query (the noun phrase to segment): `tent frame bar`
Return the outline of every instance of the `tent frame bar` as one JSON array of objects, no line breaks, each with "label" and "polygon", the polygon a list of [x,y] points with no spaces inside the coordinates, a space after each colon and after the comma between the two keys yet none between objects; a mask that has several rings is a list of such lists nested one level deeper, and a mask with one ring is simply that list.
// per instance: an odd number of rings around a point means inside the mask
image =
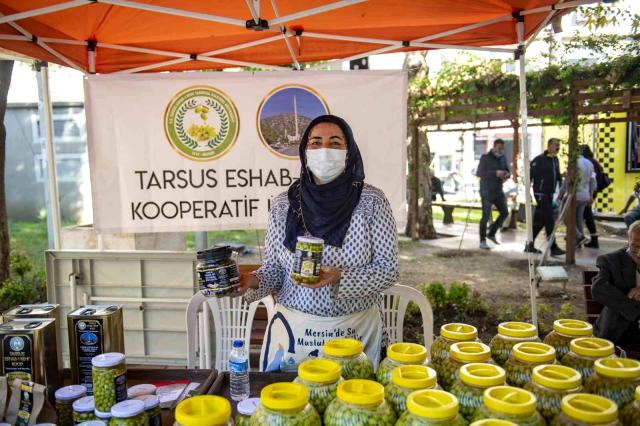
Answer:
[{"label": "tent frame bar", "polygon": [[7,15],[0,17],[0,24],[3,24],[29,18],[52,13],[68,9],[90,4],[89,0],[71,0],[66,2],[40,8],[30,10],[10,15]]}]

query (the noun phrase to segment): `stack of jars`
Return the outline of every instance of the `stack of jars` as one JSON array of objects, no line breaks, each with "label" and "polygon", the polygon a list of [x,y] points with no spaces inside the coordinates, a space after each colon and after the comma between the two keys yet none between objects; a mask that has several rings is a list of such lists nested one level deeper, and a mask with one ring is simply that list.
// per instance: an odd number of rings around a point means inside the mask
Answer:
[{"label": "stack of jars", "polygon": [[521,322],[503,322],[498,325],[498,334],[493,337],[490,342],[491,353],[494,360],[499,366],[504,366],[511,355],[511,352],[514,345],[525,342],[539,342],[538,331],[536,327],[532,324]]},{"label": "stack of jars", "polygon": [[392,406],[398,415],[406,411],[406,401],[409,394],[418,390],[429,389],[440,389],[437,383],[436,372],[431,367],[408,365],[393,369],[391,382],[385,388],[385,397]]},{"label": "stack of jars", "polygon": [[507,377],[507,383],[513,386],[522,387],[530,381],[533,368],[540,365],[551,364],[556,364],[556,356],[555,349],[549,345],[542,343],[534,342],[518,343],[514,347],[511,355],[505,366]]},{"label": "stack of jars", "polygon": [[392,344],[387,347],[386,358],[380,364],[376,373],[376,381],[385,386],[391,382],[391,378],[392,370],[397,367],[407,365],[429,365],[427,357],[428,353],[425,347],[421,345],[413,343],[405,343],[401,342]]},{"label": "stack of jars", "polygon": [[570,350],[570,343],[572,339],[583,337],[593,337],[593,329],[592,325],[584,321],[572,319],[560,319],[553,322],[553,331],[548,334],[544,339],[543,342],[555,348],[557,360],[561,360]]},{"label": "stack of jars", "polygon": [[450,356],[440,364],[441,371],[438,377],[441,386],[448,391],[456,379],[459,370],[463,365],[473,363],[486,363],[493,364],[490,349],[487,345],[479,342],[461,342],[450,345]]},{"label": "stack of jars", "polygon": [[442,364],[450,359],[450,348],[453,343],[464,342],[479,341],[477,329],[473,326],[467,324],[457,323],[450,323],[442,326],[440,330],[440,335],[436,338],[431,347],[431,362],[440,378],[443,374],[442,369]]},{"label": "stack of jars", "polygon": [[590,337],[573,339],[570,343],[570,349],[568,353],[561,358],[560,362],[564,365],[573,368],[579,372],[582,376],[583,383],[587,381],[594,373],[594,365],[595,361],[602,358],[615,357],[615,349],[613,343],[605,339]]},{"label": "stack of jars", "polygon": [[342,372],[342,376],[345,380],[356,379],[371,379],[374,375],[374,370],[372,362],[367,357],[363,350],[362,344],[359,340],[348,338],[328,340],[323,346],[321,357],[336,362],[341,366]]}]

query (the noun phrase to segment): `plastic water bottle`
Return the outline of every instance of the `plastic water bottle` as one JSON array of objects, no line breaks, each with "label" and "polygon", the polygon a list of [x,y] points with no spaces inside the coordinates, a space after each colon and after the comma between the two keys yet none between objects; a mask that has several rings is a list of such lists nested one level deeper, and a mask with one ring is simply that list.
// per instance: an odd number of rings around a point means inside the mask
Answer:
[{"label": "plastic water bottle", "polygon": [[240,340],[235,340],[233,343],[233,347],[229,359],[230,381],[230,397],[235,401],[241,401],[247,399],[250,395],[250,387],[248,365],[248,356],[244,346],[244,342]]}]

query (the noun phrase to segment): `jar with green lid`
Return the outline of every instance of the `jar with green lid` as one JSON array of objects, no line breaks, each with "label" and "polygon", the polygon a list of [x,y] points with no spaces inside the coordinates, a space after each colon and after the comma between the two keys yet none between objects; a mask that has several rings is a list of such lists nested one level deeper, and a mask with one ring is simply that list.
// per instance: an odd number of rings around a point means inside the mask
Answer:
[{"label": "jar with green lid", "polygon": [[73,415],[72,415],[74,423],[79,423],[96,419],[94,412],[95,408],[95,402],[93,396],[87,396],[79,399],[73,402],[72,407],[73,411]]},{"label": "jar with green lid", "polygon": [[111,413],[112,417],[109,423],[109,426],[148,426],[148,418],[145,411],[145,406],[144,402],[137,400],[125,400],[114,405],[111,409]]},{"label": "jar with green lid", "polygon": [[324,241],[319,238],[304,236],[298,236],[292,269],[291,276],[294,280],[305,283],[315,283],[319,281],[324,245]]},{"label": "jar with green lid", "polygon": [[570,343],[570,349],[568,353],[561,358],[560,364],[576,369],[582,376],[583,383],[594,374],[593,366],[595,361],[600,358],[615,357],[615,348],[612,342],[606,339],[591,337],[573,339]]},{"label": "jar with green lid", "polygon": [[405,365],[428,365],[428,353],[425,347],[421,345],[413,343],[406,343],[400,342],[392,344],[387,347],[386,358],[380,364],[376,373],[376,380],[384,386],[391,382],[391,373],[394,368]]},{"label": "jar with green lid", "polygon": [[401,414],[396,426],[465,426],[467,423],[458,412],[459,406],[457,398],[446,391],[431,389],[412,392],[407,399],[407,411]]},{"label": "jar with green lid", "polygon": [[260,404],[251,417],[250,422],[251,426],[273,425],[274,426],[321,426],[322,422],[320,416],[309,402],[309,392],[306,387],[298,383],[277,383],[266,386],[262,389],[260,397]]},{"label": "jar with green lid", "polygon": [[160,407],[159,398],[155,395],[142,395],[133,399],[142,401],[144,404],[144,409],[148,419],[149,426],[162,426],[161,411]]},{"label": "jar with green lid", "polygon": [[629,403],[623,407],[620,411],[620,420],[624,426],[640,426],[640,386],[637,386],[635,392],[635,399],[633,402]]},{"label": "jar with green lid", "polygon": [[531,381],[523,387],[535,395],[537,399],[537,409],[548,422],[561,412],[561,402],[563,397],[569,394],[582,392],[582,383],[580,373],[572,368],[559,365],[543,365],[534,367]]},{"label": "jar with green lid", "polygon": [[495,418],[510,421],[521,426],[545,426],[546,422],[542,416],[536,409],[536,397],[530,392],[523,389],[507,386],[495,386],[484,391],[483,398],[483,406],[475,412],[471,420],[472,421]]},{"label": "jar with green lid", "polygon": [[478,341],[478,333],[476,327],[467,324],[459,323],[449,323],[440,327],[440,334],[434,341],[430,349],[431,357],[431,362],[439,377],[441,377],[441,364],[449,359],[449,354],[450,346],[455,343],[460,342]]},{"label": "jar with green lid", "polygon": [[321,354],[321,358],[328,359],[336,362],[341,366],[342,376],[345,380],[356,379],[369,379],[373,378],[374,372],[373,365],[364,352],[362,344],[359,340],[348,338],[341,338],[326,341]]},{"label": "jar with green lid", "polygon": [[522,322],[503,322],[498,325],[498,333],[491,340],[489,345],[491,349],[492,358],[498,365],[503,366],[510,357],[513,346],[518,343],[527,342],[540,342],[537,328],[533,324]]},{"label": "jar with green lid", "polygon": [[562,412],[551,421],[550,426],[618,426],[622,425],[618,421],[618,409],[616,404],[612,401],[606,398],[594,395],[583,393],[566,395],[562,400],[561,406]]},{"label": "jar with green lid", "polygon": [[233,421],[231,418],[231,405],[228,400],[220,396],[208,395],[199,395],[185,399],[176,406],[175,413],[175,422],[173,426],[233,426]]},{"label": "jar with green lid", "polygon": [[471,363],[480,363],[495,364],[491,357],[491,352],[488,345],[478,342],[459,342],[450,345],[450,355],[448,360],[444,360],[440,365],[441,372],[438,376],[438,380],[443,389],[448,391],[456,380],[458,371],[463,365]]},{"label": "jar with green lid", "polygon": [[559,362],[569,351],[569,345],[571,340],[582,337],[593,337],[593,329],[592,325],[584,321],[573,319],[560,319],[553,322],[553,330],[544,338],[543,343],[553,346],[556,351],[556,357]]},{"label": "jar with green lid", "polygon": [[517,343],[513,348],[511,356],[505,365],[507,377],[507,383],[512,386],[518,387],[522,387],[530,381],[533,368],[540,365],[551,364],[556,364],[556,358],[555,349],[551,346],[547,344],[536,342]]},{"label": "jar with green lid", "polygon": [[55,391],[55,406],[57,414],[57,426],[74,426],[73,415],[73,402],[87,395],[87,391],[86,387],[79,385],[71,385],[59,389]]},{"label": "jar with green lid", "polygon": [[518,426],[517,424],[506,420],[496,419],[482,419],[484,420],[479,420],[472,423],[468,426]]},{"label": "jar with green lid", "polygon": [[260,404],[260,398],[248,398],[244,400],[237,403],[237,411],[238,413],[235,418],[235,426],[249,426],[251,417],[257,408]]},{"label": "jar with green lid", "polygon": [[397,418],[393,408],[385,399],[383,385],[371,380],[354,379],[345,381],[338,386],[337,398],[332,401],[327,408],[324,415],[324,426],[358,426],[362,425],[391,426],[395,425]]},{"label": "jar with green lid", "polygon": [[595,361],[594,366],[595,373],[584,383],[584,392],[602,396],[610,399],[616,403],[619,407],[623,407],[628,403],[634,400],[635,389],[640,383],[640,361],[627,358],[603,358]]},{"label": "jar with green lid", "polygon": [[339,364],[334,361],[326,359],[311,359],[301,363],[298,368],[298,375],[293,383],[299,383],[305,386],[309,392],[309,401],[321,417],[329,404],[336,396],[338,384],[344,381],[341,376],[341,368]]},{"label": "jar with green lid", "polygon": [[409,394],[418,390],[429,389],[440,389],[437,383],[436,371],[429,367],[416,365],[407,365],[394,368],[392,371],[392,378],[390,383],[385,387],[385,398],[392,406],[398,415],[406,411],[406,400]]},{"label": "jar with green lid", "polygon": [[112,406],[127,399],[126,367],[125,360],[125,355],[121,353],[112,352],[102,354],[92,358],[92,374],[93,390],[95,402],[95,408],[104,412],[110,411]]},{"label": "jar with green lid", "polygon": [[482,363],[472,363],[464,365],[460,368],[458,376],[452,386],[450,392],[458,398],[460,409],[460,413],[465,419],[470,420],[478,409],[483,405],[483,394],[485,390],[491,387],[504,385],[506,382],[506,374],[503,368],[497,365]]}]

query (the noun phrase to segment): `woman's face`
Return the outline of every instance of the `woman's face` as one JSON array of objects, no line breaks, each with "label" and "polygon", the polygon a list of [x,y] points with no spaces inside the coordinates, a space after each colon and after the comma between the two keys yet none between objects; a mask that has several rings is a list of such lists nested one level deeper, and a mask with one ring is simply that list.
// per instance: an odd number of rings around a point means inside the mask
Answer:
[{"label": "woman's face", "polygon": [[347,142],[344,133],[338,125],[331,123],[319,123],[311,129],[307,146],[307,150],[310,150],[324,148],[346,150],[347,148]]}]

